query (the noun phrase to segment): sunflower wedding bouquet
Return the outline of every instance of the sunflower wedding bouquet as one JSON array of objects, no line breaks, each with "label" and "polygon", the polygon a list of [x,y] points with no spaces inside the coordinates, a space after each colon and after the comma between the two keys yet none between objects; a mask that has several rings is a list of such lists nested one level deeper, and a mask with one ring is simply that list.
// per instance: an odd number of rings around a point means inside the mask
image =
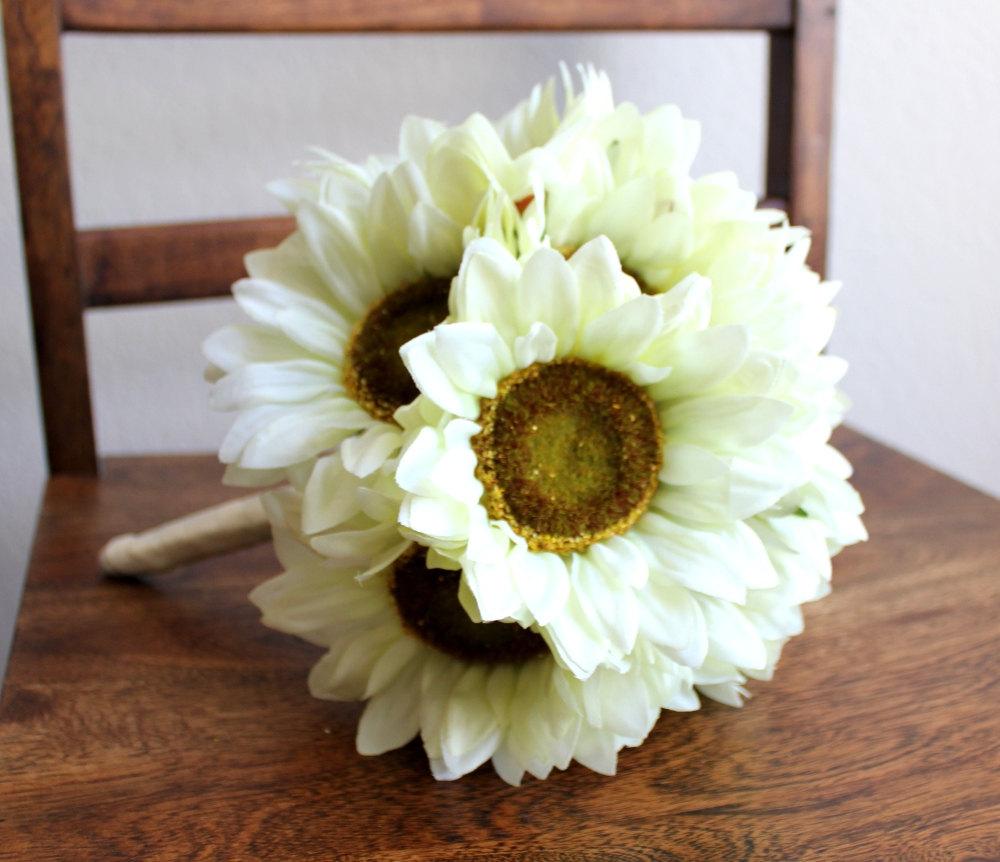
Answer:
[{"label": "sunflower wedding bouquet", "polygon": [[663,710],[696,711],[702,696],[739,707],[748,679],[770,679],[785,641],[803,630],[801,605],[829,592],[832,554],[866,537],[848,463],[827,443],[846,406],[836,387],[847,365],[823,351],[833,328],[835,288],[805,266],[810,237],[723,173],[691,178],[700,127],[670,105],[644,114],[631,104],[614,104],[608,77],[587,67],[578,90],[564,70],[561,109],[554,82],[539,86],[498,123],[475,113],[456,127],[410,117],[402,124],[398,156],[359,164],[319,151],[302,178],[273,185],[298,227],[279,247],[251,253],[233,295],[249,320],[216,332],[205,344],[214,406],[238,414],[220,449],[230,484],[260,487],[283,572],[250,593],[266,624],[326,649],[308,677],[316,698],[366,701],[356,736],[359,753],[377,755],[421,737],[436,779],[455,779],[488,762],[511,785],[578,763],[612,775],[620,749],[641,744]]}]

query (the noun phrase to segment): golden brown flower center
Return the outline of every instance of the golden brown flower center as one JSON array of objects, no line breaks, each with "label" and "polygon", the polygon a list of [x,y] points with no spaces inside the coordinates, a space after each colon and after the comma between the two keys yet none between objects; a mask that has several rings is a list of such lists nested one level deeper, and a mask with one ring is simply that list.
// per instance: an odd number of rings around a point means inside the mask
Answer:
[{"label": "golden brown flower center", "polygon": [[440,278],[420,281],[397,289],[372,306],[354,328],[347,349],[344,373],[345,387],[352,397],[374,418],[390,422],[396,409],[414,399],[419,393],[399,355],[399,348],[408,341],[440,324],[447,316],[450,279]]},{"label": "golden brown flower center", "polygon": [[492,663],[520,662],[545,653],[547,646],[541,636],[515,623],[493,622],[479,623],[472,621],[458,600],[460,572],[427,568],[426,563],[426,549],[414,545],[395,562],[390,584],[390,590],[404,625],[424,642],[446,654],[466,661]]},{"label": "golden brown flower center", "polygon": [[506,521],[514,531],[525,538],[530,550],[562,553],[584,549],[594,543],[628,530],[646,509],[657,486],[662,460],[662,429],[651,398],[625,375],[581,359],[568,358],[548,363],[537,363],[509,375],[499,385],[496,397],[482,400],[479,421],[482,431],[471,439],[478,461],[476,474],[485,487],[485,504],[489,517]]}]

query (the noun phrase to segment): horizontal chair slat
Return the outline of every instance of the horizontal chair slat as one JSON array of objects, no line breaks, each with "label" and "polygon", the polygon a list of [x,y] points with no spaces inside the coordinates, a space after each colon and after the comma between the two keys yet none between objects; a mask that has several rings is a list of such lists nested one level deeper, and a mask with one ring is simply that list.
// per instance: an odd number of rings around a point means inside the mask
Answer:
[{"label": "horizontal chair slat", "polygon": [[[84,304],[93,307],[199,299],[229,295],[232,283],[245,275],[243,256],[255,249],[275,246],[295,228],[292,217],[267,217],[248,219],[85,230],[76,234]],[[760,204],[761,208],[787,209],[786,201],[778,199],[764,199]]]},{"label": "horizontal chair slat", "polygon": [[66,0],[62,3],[63,29],[73,31],[152,32],[323,32],[492,30],[497,31],[543,30],[777,30],[791,28],[793,0],[457,0],[279,0],[199,0]]},{"label": "horizontal chair slat", "polygon": [[89,307],[196,299],[227,295],[232,283],[245,274],[243,256],[253,249],[275,246],[294,229],[294,220],[288,216],[239,220],[86,230],[77,234],[78,251],[85,304]]}]

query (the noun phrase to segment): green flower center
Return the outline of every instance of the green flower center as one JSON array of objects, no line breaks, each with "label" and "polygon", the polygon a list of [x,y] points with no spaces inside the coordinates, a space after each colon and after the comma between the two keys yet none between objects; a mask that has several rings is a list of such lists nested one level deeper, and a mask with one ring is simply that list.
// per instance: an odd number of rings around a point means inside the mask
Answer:
[{"label": "green flower center", "polygon": [[424,642],[446,654],[465,661],[492,663],[521,662],[547,652],[547,646],[541,636],[515,623],[491,622],[477,623],[470,619],[458,600],[460,572],[428,568],[426,564],[426,549],[414,545],[395,562],[390,583],[390,590],[404,625]]},{"label": "green flower center", "polygon": [[349,394],[374,418],[383,421],[391,421],[396,409],[414,399],[419,393],[399,355],[399,348],[408,341],[440,324],[447,317],[450,278],[424,279],[397,289],[372,306],[354,328],[347,348],[344,372],[344,384]]},{"label": "green flower center", "polygon": [[594,543],[627,531],[646,509],[657,486],[662,462],[662,430],[651,398],[625,375],[581,359],[568,358],[546,363],[537,363],[509,375],[499,385],[496,397],[482,400],[479,421],[482,431],[471,440],[478,461],[476,475],[485,487],[485,506],[490,517],[506,521],[514,531],[526,539],[530,550],[563,553],[582,550]]}]

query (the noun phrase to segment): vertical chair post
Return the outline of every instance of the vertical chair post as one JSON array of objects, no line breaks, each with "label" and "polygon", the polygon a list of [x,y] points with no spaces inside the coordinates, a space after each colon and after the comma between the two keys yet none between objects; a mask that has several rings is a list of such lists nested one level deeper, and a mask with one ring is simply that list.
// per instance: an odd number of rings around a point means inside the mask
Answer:
[{"label": "vertical chair post", "polygon": [[63,108],[59,9],[55,0],[4,0],[4,24],[23,237],[49,466],[51,473],[96,474],[97,466],[89,388]]},{"label": "vertical chair post", "polygon": [[834,39],[836,15],[836,0],[796,0],[792,32],[776,31],[770,34],[770,90],[768,114],[769,132],[767,155],[767,196],[787,199],[791,221],[810,228],[813,236],[809,264],[822,274],[826,267],[828,236],[828,199],[830,142],[832,119]]}]

